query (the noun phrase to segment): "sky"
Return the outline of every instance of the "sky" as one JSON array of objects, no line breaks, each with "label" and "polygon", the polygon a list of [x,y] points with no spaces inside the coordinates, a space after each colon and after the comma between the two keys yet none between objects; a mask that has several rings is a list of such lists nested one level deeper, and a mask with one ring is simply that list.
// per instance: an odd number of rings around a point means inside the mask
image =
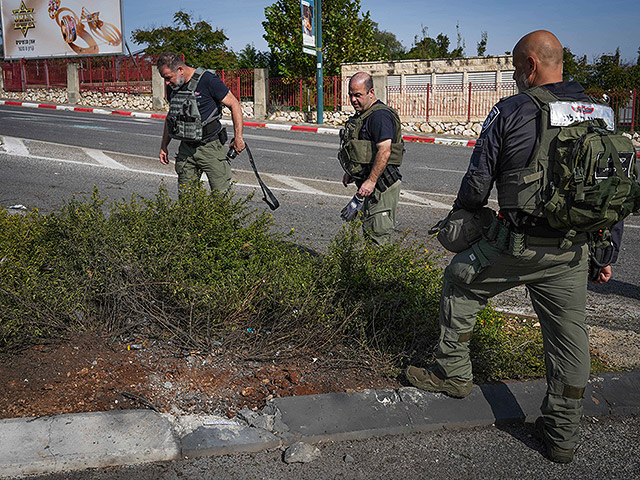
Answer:
[{"label": "sky", "polygon": [[[411,47],[415,36],[420,34],[423,26],[428,28],[429,35],[433,37],[442,32],[448,35],[454,48],[457,39],[456,24],[460,25],[460,32],[466,44],[465,55],[476,55],[476,44],[480,40],[482,31],[488,31],[487,55],[496,55],[511,51],[519,38],[529,32],[540,29],[550,30],[577,56],[587,55],[589,62],[599,55],[614,53],[618,46],[623,59],[635,63],[640,45],[640,9],[631,1],[610,0],[606,3],[593,0],[482,0],[456,0],[432,2],[425,0],[361,0],[362,11],[369,11],[372,19],[379,24],[380,29],[394,33],[407,49]],[[207,21],[215,28],[221,28],[229,39],[227,45],[237,52],[252,43],[259,50],[269,50],[263,37],[264,9],[276,1],[234,0],[221,1],[217,0],[122,0],[124,7],[124,24],[127,42],[133,52],[141,48],[130,39],[132,30],[172,25],[173,13],[179,10],[189,12],[194,19]]]}]

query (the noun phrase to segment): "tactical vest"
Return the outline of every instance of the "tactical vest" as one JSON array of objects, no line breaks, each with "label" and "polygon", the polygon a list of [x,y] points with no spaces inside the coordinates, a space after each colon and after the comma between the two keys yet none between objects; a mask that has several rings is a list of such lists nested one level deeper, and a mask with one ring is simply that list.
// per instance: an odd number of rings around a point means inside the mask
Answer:
[{"label": "tactical vest", "polygon": [[392,113],[395,121],[395,134],[391,146],[391,154],[386,164],[401,166],[403,157],[404,147],[401,131],[401,121],[395,110],[381,103],[374,103],[368,110],[350,117],[345,126],[340,132],[341,146],[338,154],[338,158],[345,172],[357,180],[363,179],[368,173],[367,165],[373,165],[377,151],[376,143],[370,140],[360,140],[359,136],[367,117],[379,110],[386,110]]},{"label": "tactical vest", "polygon": [[171,100],[168,114],[166,118],[170,138],[192,142],[196,142],[201,141],[205,138],[220,131],[222,126],[219,120],[222,116],[221,109],[216,105],[208,118],[203,121],[198,108],[195,92],[200,79],[203,74],[208,71],[215,75],[215,72],[199,67],[195,71],[187,84],[175,92]]},{"label": "tactical vest", "polygon": [[609,106],[591,101],[561,100],[544,87],[540,86],[525,91],[541,112],[539,132],[530,161],[525,168],[502,172],[497,179],[499,205],[501,209],[518,209],[534,217],[545,218],[552,228],[565,232],[592,232],[611,227],[632,213],[640,210],[640,185],[637,181],[638,176],[635,150],[630,139],[615,132],[614,113]]}]

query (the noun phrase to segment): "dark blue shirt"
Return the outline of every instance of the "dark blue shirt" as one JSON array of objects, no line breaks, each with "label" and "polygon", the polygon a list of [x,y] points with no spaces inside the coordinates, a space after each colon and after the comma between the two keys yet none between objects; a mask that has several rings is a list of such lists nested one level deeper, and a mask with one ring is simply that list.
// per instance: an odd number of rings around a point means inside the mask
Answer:
[{"label": "dark blue shirt", "polygon": [[[394,116],[387,110],[378,110],[369,115],[365,120],[359,135],[359,139],[372,141],[377,144],[383,141],[388,140],[394,141],[396,128]],[[378,99],[374,104],[381,103]]]}]

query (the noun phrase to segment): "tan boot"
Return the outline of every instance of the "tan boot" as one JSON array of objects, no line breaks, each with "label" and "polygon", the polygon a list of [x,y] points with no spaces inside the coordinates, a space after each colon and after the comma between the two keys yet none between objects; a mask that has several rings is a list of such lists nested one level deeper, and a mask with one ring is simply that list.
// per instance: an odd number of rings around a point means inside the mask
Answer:
[{"label": "tan boot", "polygon": [[456,398],[464,398],[470,394],[473,386],[471,381],[466,382],[453,379],[443,379],[434,373],[434,369],[424,369],[413,366],[409,366],[406,370],[405,374],[410,383],[414,386],[420,389],[432,392],[440,392]]}]

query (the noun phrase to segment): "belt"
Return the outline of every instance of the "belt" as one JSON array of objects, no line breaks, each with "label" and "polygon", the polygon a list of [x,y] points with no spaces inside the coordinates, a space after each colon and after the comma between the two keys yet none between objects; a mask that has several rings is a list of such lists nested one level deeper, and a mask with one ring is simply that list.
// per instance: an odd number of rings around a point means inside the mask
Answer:
[{"label": "belt", "polygon": [[542,237],[529,235],[512,230],[503,219],[496,217],[491,225],[488,229],[485,235],[488,241],[494,244],[502,250],[507,250],[509,254],[516,256],[520,256],[528,246],[545,246],[556,247],[564,250],[569,248],[573,245],[583,244],[588,241],[588,235],[585,233],[579,233],[573,232],[573,235],[569,235],[552,237]]},{"label": "belt", "polygon": [[[528,246],[555,246],[560,247],[566,239],[565,237],[540,237],[525,235],[525,241]],[[578,233],[571,239],[571,243],[574,245],[586,243],[588,241],[588,237],[586,233]]]}]

